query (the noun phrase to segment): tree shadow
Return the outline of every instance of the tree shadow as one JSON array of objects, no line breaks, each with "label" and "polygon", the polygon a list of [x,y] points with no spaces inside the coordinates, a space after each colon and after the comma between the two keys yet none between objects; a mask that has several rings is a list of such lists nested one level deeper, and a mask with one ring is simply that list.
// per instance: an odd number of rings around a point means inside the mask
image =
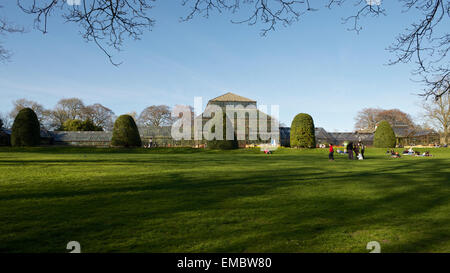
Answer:
[{"label": "tree shadow", "polygon": [[[82,160],[30,160],[32,165],[55,163],[64,165],[101,163],[119,165],[146,163],[164,166],[170,163],[179,166],[204,166],[205,170],[176,169],[170,172],[126,173],[101,175],[96,183],[81,179],[74,185],[62,185],[52,188],[34,188],[14,192],[15,186],[0,193],[1,217],[0,252],[60,252],[67,240],[83,239],[85,251],[118,251],[197,252],[202,251],[225,252],[297,252],[352,251],[365,252],[365,240],[391,240],[383,245],[383,250],[397,252],[424,252],[448,249],[450,243],[448,230],[450,195],[450,173],[448,160],[440,159],[417,161],[393,161],[388,166],[383,162],[334,162],[348,168],[330,169],[330,163],[319,154],[307,158],[294,155],[267,157],[263,155],[222,155],[218,157],[205,156],[136,159]],[[1,160],[1,164],[21,165],[19,160]],[[246,169],[243,164],[254,165],[257,170]],[[413,234],[402,238],[403,231]],[[350,248],[356,244],[361,248]]]}]

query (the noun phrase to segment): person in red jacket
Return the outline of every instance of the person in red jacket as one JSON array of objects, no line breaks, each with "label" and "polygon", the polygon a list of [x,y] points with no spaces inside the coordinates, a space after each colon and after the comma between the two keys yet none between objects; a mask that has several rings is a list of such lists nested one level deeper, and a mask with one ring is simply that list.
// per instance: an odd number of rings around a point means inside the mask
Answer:
[{"label": "person in red jacket", "polygon": [[329,160],[334,160],[334,151],[333,146],[330,142],[329,147]]}]

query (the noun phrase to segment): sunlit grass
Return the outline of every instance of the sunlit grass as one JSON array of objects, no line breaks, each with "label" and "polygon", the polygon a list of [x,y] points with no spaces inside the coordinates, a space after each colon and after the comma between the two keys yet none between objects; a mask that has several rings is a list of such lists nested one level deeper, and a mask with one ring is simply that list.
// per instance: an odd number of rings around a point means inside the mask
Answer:
[{"label": "sunlit grass", "polygon": [[370,149],[366,151],[367,161],[350,161],[341,155],[335,155],[336,162],[329,162],[326,149],[304,150],[281,149],[269,156],[256,149],[232,151],[207,151],[196,149],[109,149],[40,147],[18,149],[0,148],[0,252],[64,252],[68,241],[80,241],[83,252],[368,252],[365,248],[368,241],[379,241],[383,252],[450,252],[450,149],[430,149],[433,158],[407,157],[392,160],[383,149]]}]

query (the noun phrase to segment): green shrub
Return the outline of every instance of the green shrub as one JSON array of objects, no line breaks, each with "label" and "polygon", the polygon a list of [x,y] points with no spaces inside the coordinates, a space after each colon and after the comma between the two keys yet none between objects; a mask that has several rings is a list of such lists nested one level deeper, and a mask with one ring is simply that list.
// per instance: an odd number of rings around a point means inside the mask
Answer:
[{"label": "green shrub", "polygon": [[62,131],[103,131],[102,127],[97,126],[89,119],[82,121],[78,119],[73,119],[65,121],[60,129]]},{"label": "green shrub", "polygon": [[[234,132],[234,139],[232,140],[227,140],[226,137],[226,128],[227,120],[226,113],[224,113],[223,116],[223,140],[219,140],[215,139],[207,141],[207,143],[206,147],[209,149],[225,150],[238,149],[239,145],[236,134]],[[215,128],[214,125],[211,131],[214,133],[215,132]]]},{"label": "green shrub", "polygon": [[315,140],[315,129],[313,120],[310,115],[303,113],[299,113],[301,114],[296,115],[292,122],[290,132],[290,146],[297,148],[315,148],[316,145]]},{"label": "green shrub", "polygon": [[129,115],[122,115],[117,118],[114,124],[113,134],[112,139],[112,146],[127,147],[140,147],[142,144],[138,129],[136,124],[133,118]]},{"label": "green shrub", "polygon": [[71,120],[66,120],[63,124],[60,129],[62,131],[83,131],[81,130],[82,126],[82,121],[78,119],[69,119]]},{"label": "green shrub", "polygon": [[103,128],[94,124],[92,120],[88,119],[84,121],[83,121],[82,125],[82,129],[85,131],[103,131]]},{"label": "green shrub", "polygon": [[392,128],[388,122],[386,121],[381,121],[378,125],[376,131],[374,135],[374,146],[380,148],[395,148],[396,143],[396,139],[395,134]]},{"label": "green shrub", "polygon": [[12,127],[11,142],[12,146],[34,146],[39,145],[40,141],[40,125],[37,116],[33,110],[29,108],[25,108],[20,110],[15,119]]}]

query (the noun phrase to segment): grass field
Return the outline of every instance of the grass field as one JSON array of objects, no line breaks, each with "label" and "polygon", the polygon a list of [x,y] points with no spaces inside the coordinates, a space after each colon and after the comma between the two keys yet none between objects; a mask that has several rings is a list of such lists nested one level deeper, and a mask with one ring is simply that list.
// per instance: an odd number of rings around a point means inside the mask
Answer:
[{"label": "grass field", "polygon": [[336,155],[336,162],[329,162],[326,149],[304,150],[281,149],[269,156],[255,149],[219,152],[190,149],[126,150],[78,148],[41,148],[23,149],[0,148],[0,252],[67,252],[66,245],[68,241],[80,241],[82,252],[368,252],[365,245],[370,241],[379,241],[382,252],[450,252],[450,149],[430,149],[433,158],[404,157],[392,160],[383,149],[367,149],[365,161],[349,161],[343,156]]}]

